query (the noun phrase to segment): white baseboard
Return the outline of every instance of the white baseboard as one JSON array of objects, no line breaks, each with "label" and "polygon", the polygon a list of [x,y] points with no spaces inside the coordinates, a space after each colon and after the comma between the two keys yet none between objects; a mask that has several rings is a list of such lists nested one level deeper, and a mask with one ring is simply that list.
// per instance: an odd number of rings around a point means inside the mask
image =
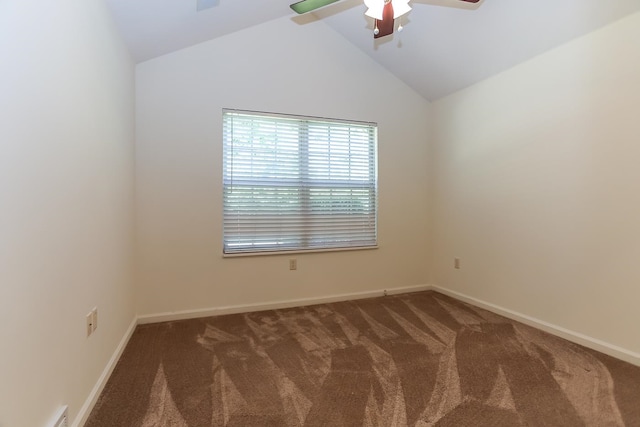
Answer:
[{"label": "white baseboard", "polygon": [[287,308],[343,301],[369,298],[382,296],[386,293],[390,295],[423,291],[432,289],[431,285],[420,285],[416,286],[393,288],[342,294],[338,294],[327,296],[275,301],[263,303],[219,307],[152,314],[138,316],[138,324],[154,323],[167,321],[180,320],[202,317],[241,313]]},{"label": "white baseboard", "polygon": [[576,332],[567,329],[515,311],[451,290],[433,285],[428,288],[435,291],[503,316],[520,322],[576,343],[619,359],[640,366],[640,354],[631,351],[595,338]]},{"label": "white baseboard", "polygon": [[85,424],[89,416],[108,380],[124,350],[132,335],[138,323],[136,318],[134,318],[125,333],[94,387],[71,425],[73,427],[80,427]]}]

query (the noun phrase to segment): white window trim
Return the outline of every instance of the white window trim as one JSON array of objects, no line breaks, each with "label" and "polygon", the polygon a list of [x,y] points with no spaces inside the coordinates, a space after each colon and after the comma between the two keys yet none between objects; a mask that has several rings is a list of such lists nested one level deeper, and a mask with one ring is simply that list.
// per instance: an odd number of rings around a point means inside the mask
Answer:
[{"label": "white window trim", "polygon": [[[372,122],[367,122],[338,119],[330,119],[319,117],[314,117],[284,114],[268,113],[255,111],[228,109],[223,109],[223,216],[223,236],[222,253],[223,257],[235,257],[269,255],[281,255],[301,253],[327,252],[340,251],[365,250],[378,248],[378,235],[377,231],[378,205],[377,195],[378,191],[377,176],[377,124]],[[353,218],[363,220],[361,219],[373,216],[373,227],[368,219],[369,226],[367,226],[369,230],[366,235],[371,244],[357,246],[349,244],[343,246],[307,247],[302,246],[296,247],[289,247],[285,246],[279,249],[264,247],[257,250],[244,250],[225,252],[227,219],[226,211],[227,205],[227,196],[228,182],[234,178],[228,176],[228,168],[232,158],[237,163],[236,159],[239,155],[235,152],[231,154],[227,153],[230,148],[229,138],[231,138],[227,133],[229,130],[227,124],[227,116],[240,115],[255,116],[256,119],[273,117],[275,121],[286,121],[291,120],[299,130],[301,126],[308,126],[317,127],[321,131],[332,132],[334,124],[339,129],[343,129],[342,125],[346,125],[348,130],[348,134],[345,141],[339,140],[346,137],[338,138],[334,144],[326,144],[326,150],[330,151],[336,148],[339,150],[344,148],[344,143],[348,144],[347,166],[345,171],[344,164],[344,160],[333,160],[339,163],[329,163],[329,168],[333,167],[333,172],[330,168],[325,171],[321,166],[315,166],[315,173],[328,174],[327,178],[303,179],[305,183],[301,188],[313,189],[321,183],[325,181],[330,184],[326,186],[320,185],[323,189],[319,190],[331,193],[341,188],[351,189],[358,188],[358,184],[369,183],[362,188],[372,188],[373,194],[364,200],[369,200],[365,206],[365,211],[353,214]],[[311,156],[307,155],[301,156],[299,152],[300,146],[297,141],[300,135],[298,130],[295,146],[298,151],[297,157],[306,159],[303,161],[317,160],[316,156]],[[325,148],[322,138],[318,138],[314,145],[303,145],[302,149],[306,150],[313,149],[320,147]],[[287,188],[281,184],[290,178],[285,178],[267,178],[267,180],[272,179],[274,183],[274,188]],[[352,126],[358,131],[369,135],[363,143],[363,137],[356,134],[357,138],[353,141],[352,130],[348,126]],[[366,157],[358,152],[358,159],[352,161],[351,152],[353,147],[354,150],[363,149],[365,146]],[[248,182],[260,182],[261,177],[257,174],[255,175],[245,175],[244,179]],[[322,224],[326,219],[331,217],[331,212],[336,208],[331,205],[321,218],[326,218],[320,220]],[[335,158],[339,155],[331,154],[325,154],[326,159],[320,154],[320,160],[324,162],[330,162],[330,158]],[[335,178],[330,175],[339,173],[346,173],[352,178]],[[253,154],[253,142],[255,138],[251,132],[250,142],[251,148],[245,151]],[[305,174],[314,173],[314,171],[308,166],[302,170]],[[361,171],[367,169],[364,175],[351,167],[359,167]],[[304,225],[296,231],[304,234]],[[345,233],[347,237],[350,235],[355,239],[358,233],[355,234]],[[252,159],[248,165],[251,169],[251,174],[253,173]],[[304,137],[308,138],[309,130],[305,129]],[[352,218],[352,214],[350,211],[347,216],[349,222]],[[276,145],[280,143],[280,139],[274,139]],[[290,235],[295,235],[295,224],[293,230]],[[333,196],[327,196],[332,200],[336,203],[336,199],[330,198]],[[293,170],[299,174],[300,169]],[[321,126],[326,123],[326,129]],[[371,203],[373,207],[366,208]],[[357,205],[357,208],[362,208],[362,205]],[[322,233],[317,238],[322,239]],[[331,219],[327,226],[331,226]],[[282,169],[287,169],[285,164]],[[357,198],[349,200],[357,201]],[[363,169],[365,162],[367,166]],[[328,244],[337,243],[335,241]],[[367,160],[363,162],[362,158]],[[343,145],[339,145],[342,141]],[[355,243],[354,239],[351,243]],[[362,176],[365,176],[364,181]]]}]

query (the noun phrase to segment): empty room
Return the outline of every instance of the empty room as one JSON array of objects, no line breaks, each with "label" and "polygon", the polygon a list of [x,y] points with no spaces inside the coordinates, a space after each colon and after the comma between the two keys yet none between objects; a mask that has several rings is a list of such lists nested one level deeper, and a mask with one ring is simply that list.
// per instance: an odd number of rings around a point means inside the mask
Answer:
[{"label": "empty room", "polygon": [[640,0],[524,1],[504,0],[289,0],[0,0],[0,427],[400,426],[640,426]]}]

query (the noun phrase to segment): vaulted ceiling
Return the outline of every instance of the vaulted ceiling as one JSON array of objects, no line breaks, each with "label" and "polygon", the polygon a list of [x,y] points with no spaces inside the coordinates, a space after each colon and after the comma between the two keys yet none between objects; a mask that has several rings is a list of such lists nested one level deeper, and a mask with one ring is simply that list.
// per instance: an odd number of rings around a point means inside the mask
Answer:
[{"label": "vaulted ceiling", "polygon": [[374,41],[372,21],[364,16],[366,8],[361,0],[342,0],[310,14],[299,16],[290,9],[288,0],[106,0],[136,62],[144,61],[155,57],[275,19],[288,17],[301,26],[313,21],[320,20],[398,77],[428,100],[433,101],[509,68],[532,57],[630,14],[640,10],[640,0],[481,0],[477,5],[456,0],[411,0],[413,10],[404,17],[404,31]]}]

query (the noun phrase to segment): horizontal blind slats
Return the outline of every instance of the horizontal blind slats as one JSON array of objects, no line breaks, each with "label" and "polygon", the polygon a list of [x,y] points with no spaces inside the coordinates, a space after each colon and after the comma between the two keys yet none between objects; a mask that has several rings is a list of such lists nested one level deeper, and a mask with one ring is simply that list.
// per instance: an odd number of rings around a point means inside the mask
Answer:
[{"label": "horizontal blind slats", "polygon": [[345,248],[375,246],[377,242],[376,124],[338,121],[225,110],[223,114],[223,216],[224,252],[231,253],[288,250]]}]

